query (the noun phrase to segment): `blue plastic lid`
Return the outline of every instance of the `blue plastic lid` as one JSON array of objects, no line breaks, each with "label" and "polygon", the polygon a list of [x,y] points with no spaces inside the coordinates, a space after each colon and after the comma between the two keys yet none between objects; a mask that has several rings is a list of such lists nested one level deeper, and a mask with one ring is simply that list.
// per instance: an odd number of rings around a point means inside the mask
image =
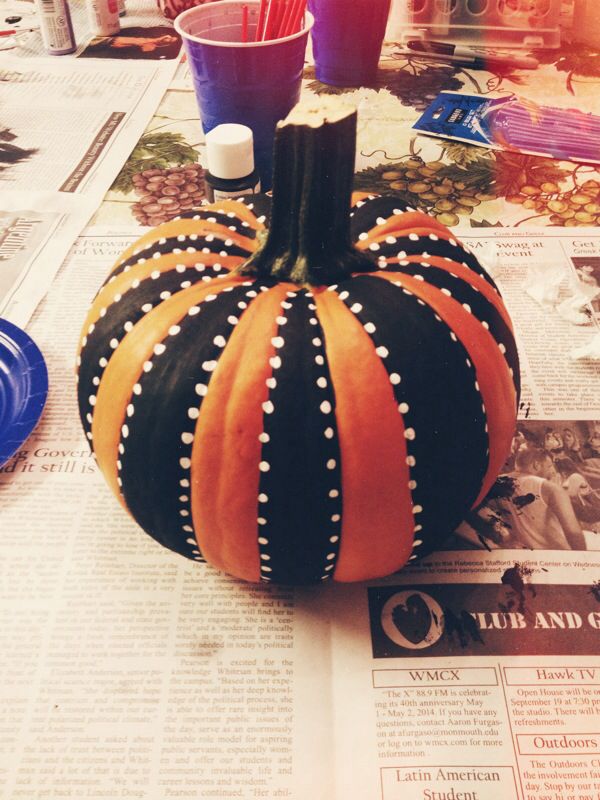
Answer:
[{"label": "blue plastic lid", "polygon": [[48,390],[48,374],[45,361],[37,346],[25,331],[4,319],[0,318],[0,467],[19,449],[35,427],[40,418],[46,401]]}]

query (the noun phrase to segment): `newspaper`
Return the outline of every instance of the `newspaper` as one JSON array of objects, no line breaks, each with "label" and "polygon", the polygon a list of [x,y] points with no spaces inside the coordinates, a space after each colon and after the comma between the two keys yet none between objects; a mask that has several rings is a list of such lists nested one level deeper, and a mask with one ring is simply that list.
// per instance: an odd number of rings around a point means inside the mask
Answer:
[{"label": "newspaper", "polygon": [[0,281],[0,315],[21,326],[25,324],[49,285],[71,246],[99,205],[158,106],[176,68],[176,62],[128,62],[126,71],[117,61],[21,58],[3,54],[0,60],[0,254],[3,269]]},{"label": "newspaper", "polygon": [[[140,233],[131,229],[87,230],[78,240],[28,328],[47,358],[51,387],[47,409],[36,432],[0,471],[0,584],[0,796],[5,800],[45,798],[292,798],[296,800],[595,800],[600,796],[600,555],[594,523],[577,517],[586,537],[577,548],[516,547],[510,538],[494,534],[483,506],[481,530],[451,534],[440,551],[394,576],[362,584],[296,588],[245,584],[165,550],[141,532],[115,501],[98,472],[78,423],[73,374],[74,348],[85,311],[110,263]],[[516,446],[527,441],[575,453],[578,444],[566,437],[566,427],[577,433],[581,460],[593,463],[596,431],[600,432],[600,393],[585,395],[589,382],[597,379],[598,363],[569,360],[570,347],[593,334],[592,317],[582,326],[568,321],[566,345],[552,329],[563,319],[557,309],[569,290],[559,282],[558,303],[542,307],[549,325],[534,330],[524,324],[526,309],[514,314],[532,406],[521,410]],[[506,251],[530,247],[547,234],[483,231],[464,237],[495,273],[509,304],[517,302],[530,271]],[[575,398],[562,417],[542,384],[537,337],[546,338],[545,361],[556,357],[568,371],[565,398]],[[548,251],[549,270],[559,260],[566,283],[588,235],[562,231]],[[588,266],[600,253],[583,252]],[[543,442],[549,427],[557,440]]]}]

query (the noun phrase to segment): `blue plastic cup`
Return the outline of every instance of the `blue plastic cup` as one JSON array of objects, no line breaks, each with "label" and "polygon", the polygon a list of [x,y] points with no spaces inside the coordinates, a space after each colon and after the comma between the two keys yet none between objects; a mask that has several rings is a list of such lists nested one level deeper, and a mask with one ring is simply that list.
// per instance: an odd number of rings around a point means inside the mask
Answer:
[{"label": "blue plastic cup", "polygon": [[311,35],[316,76],[319,81],[336,86],[358,86],[370,84],[375,80],[390,8],[390,0],[309,0],[308,7],[315,18]]},{"label": "blue plastic cup", "polygon": [[[312,15],[306,12],[303,27],[299,32],[286,37],[262,42],[254,42],[259,13],[259,3],[248,0],[220,0],[185,10],[175,19],[174,24],[184,43],[192,76],[203,129],[205,134],[221,123],[242,123],[253,130],[255,160],[263,190],[271,188],[274,136],[277,122],[284,118],[299,100],[308,34],[313,24]],[[248,6],[247,44],[242,42],[242,6]]]}]

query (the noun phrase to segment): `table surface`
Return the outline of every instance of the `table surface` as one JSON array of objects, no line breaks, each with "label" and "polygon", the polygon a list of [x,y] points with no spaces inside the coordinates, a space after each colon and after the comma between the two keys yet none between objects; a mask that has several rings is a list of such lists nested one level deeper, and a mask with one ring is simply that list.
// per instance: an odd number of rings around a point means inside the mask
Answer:
[{"label": "table surface", "polygon": [[[338,93],[359,109],[356,188],[377,192],[395,190],[403,193],[412,205],[433,214],[442,214],[441,221],[452,228],[595,225],[599,222],[600,208],[584,220],[569,219],[567,212],[562,218],[552,211],[552,201],[568,200],[575,190],[589,194],[591,202],[599,202],[600,173],[595,167],[499,151],[416,135],[411,126],[440,91],[460,91],[483,96],[516,95],[543,105],[600,113],[600,54],[586,45],[564,43],[560,49],[534,52],[541,65],[535,70],[519,70],[508,67],[494,73],[405,56],[398,45],[388,41],[384,46],[377,79],[372,86],[350,89],[333,88],[315,80],[313,67],[306,65],[302,95]],[[198,160],[204,163],[204,145],[197,107],[190,81],[180,72],[160,105],[155,116],[95,217],[96,223],[156,223],[160,219],[146,213],[140,201],[147,192],[143,179],[135,178],[149,169],[173,169]],[[438,212],[433,187],[442,182],[452,187],[453,209]],[[474,203],[460,206],[460,198],[474,198]]]}]

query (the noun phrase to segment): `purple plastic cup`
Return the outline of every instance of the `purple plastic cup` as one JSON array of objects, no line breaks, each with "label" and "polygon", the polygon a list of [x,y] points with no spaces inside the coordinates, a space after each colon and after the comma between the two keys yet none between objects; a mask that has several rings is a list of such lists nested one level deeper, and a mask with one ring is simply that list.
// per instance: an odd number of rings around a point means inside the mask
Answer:
[{"label": "purple plastic cup", "polygon": [[311,34],[316,76],[320,82],[336,86],[357,86],[366,85],[375,81],[390,8],[390,0],[309,0],[308,7],[314,18],[314,25]]},{"label": "purple plastic cup", "polygon": [[[254,42],[259,12],[259,3],[251,0],[221,0],[188,9],[179,15],[174,22],[175,28],[183,40],[193,81],[203,129],[205,134],[221,123],[241,123],[253,130],[255,160],[263,190],[269,189],[272,182],[273,143],[276,123],[284,118],[299,100],[308,34],[313,22],[312,14],[306,13],[301,31],[286,37],[262,42]],[[248,6],[248,43],[242,43],[242,6]]]}]

